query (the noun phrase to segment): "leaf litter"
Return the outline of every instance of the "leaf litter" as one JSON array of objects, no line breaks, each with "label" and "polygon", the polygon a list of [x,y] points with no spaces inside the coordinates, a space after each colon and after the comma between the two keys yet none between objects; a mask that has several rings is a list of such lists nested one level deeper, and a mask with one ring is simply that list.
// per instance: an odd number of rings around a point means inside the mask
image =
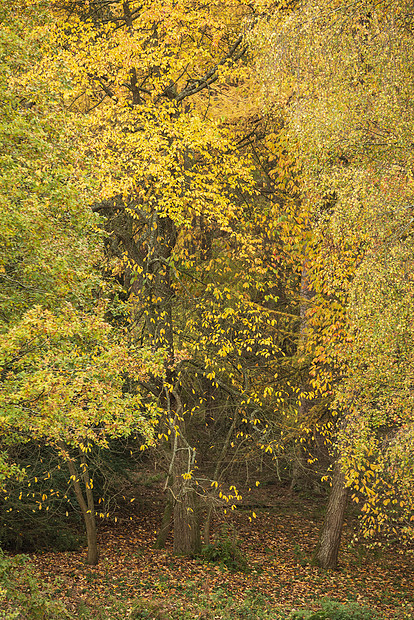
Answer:
[{"label": "leaf litter", "polygon": [[[355,601],[377,610],[385,620],[414,617],[413,556],[404,556],[392,549],[369,550],[352,543],[355,521],[351,515],[346,524],[341,546],[339,571],[324,571],[311,564],[312,553],[317,542],[321,519],[314,500],[299,500],[288,491],[277,489],[279,497],[272,507],[255,508],[256,518],[251,520],[251,510],[238,509],[227,515],[216,513],[213,524],[213,539],[218,536],[223,525],[230,526],[237,532],[237,544],[248,562],[248,571],[232,572],[224,566],[205,562],[200,558],[188,558],[173,555],[170,538],[162,551],[154,549],[157,529],[161,523],[162,507],[161,503],[129,505],[129,512],[118,515],[117,520],[100,521],[99,532],[100,561],[97,566],[85,565],[85,550],[66,552],[46,552],[31,554],[31,563],[56,597],[73,612],[86,608],[94,617],[125,618],[137,601],[148,601],[149,605],[157,604],[165,613],[182,610],[183,618],[202,618],[196,602],[201,596],[205,606],[212,597],[243,602],[249,597],[259,597],[274,609],[286,613],[295,608],[319,609],[322,598],[329,598],[341,602]],[[96,615],[105,605],[109,608],[107,617]],[[121,605],[116,612],[116,602]]]}]

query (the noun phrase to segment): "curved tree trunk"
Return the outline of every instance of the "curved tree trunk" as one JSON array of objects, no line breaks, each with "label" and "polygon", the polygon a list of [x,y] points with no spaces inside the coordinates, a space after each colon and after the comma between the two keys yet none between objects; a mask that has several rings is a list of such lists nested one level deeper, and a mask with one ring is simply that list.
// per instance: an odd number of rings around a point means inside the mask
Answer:
[{"label": "curved tree trunk", "polygon": [[314,562],[322,568],[327,569],[336,569],[338,562],[338,556],[346,508],[348,500],[348,489],[345,485],[345,478],[338,460],[334,467],[331,491],[324,523],[314,558]]},{"label": "curved tree trunk", "polygon": [[[92,484],[88,471],[88,467],[84,453],[79,448],[82,472],[79,476],[73,460],[70,456],[67,448],[63,442],[59,442],[59,446],[66,461],[74,487],[75,495],[81,510],[85,525],[87,537],[87,564],[92,565],[97,565],[99,558],[99,554],[97,542],[97,533],[95,517],[95,511]],[[80,484],[80,478],[82,478],[85,485],[86,501]]]}]

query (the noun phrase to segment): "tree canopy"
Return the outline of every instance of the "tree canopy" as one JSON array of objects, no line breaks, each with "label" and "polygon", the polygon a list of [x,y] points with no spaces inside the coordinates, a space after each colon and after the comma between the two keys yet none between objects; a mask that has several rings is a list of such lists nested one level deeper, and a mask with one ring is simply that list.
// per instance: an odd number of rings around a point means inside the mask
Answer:
[{"label": "tree canopy", "polygon": [[[224,1],[202,4],[194,0],[33,1],[2,6],[0,44],[1,81],[0,272],[2,306],[0,313],[0,398],[5,444],[31,437],[55,446],[67,462],[75,485],[82,478],[74,470],[77,461],[85,474],[89,443],[105,450],[109,440],[138,433],[143,444],[156,443],[163,452],[165,486],[173,512],[175,552],[195,553],[200,545],[200,505],[209,508],[220,499],[231,504],[240,497],[235,484],[224,490],[224,461],[250,451],[269,455],[276,468],[282,457],[294,485],[307,472],[326,481],[332,471],[345,506],[348,486],[361,511],[364,536],[398,532],[407,543],[413,538],[412,467],[414,456],[412,401],[412,100],[413,85],[412,16],[405,2],[380,3]],[[86,502],[76,490],[85,515],[94,513],[91,479],[84,474]],[[214,450],[215,467],[203,472],[200,456]],[[206,434],[210,423],[220,429],[212,442]],[[17,471],[3,456],[4,473]]]}]

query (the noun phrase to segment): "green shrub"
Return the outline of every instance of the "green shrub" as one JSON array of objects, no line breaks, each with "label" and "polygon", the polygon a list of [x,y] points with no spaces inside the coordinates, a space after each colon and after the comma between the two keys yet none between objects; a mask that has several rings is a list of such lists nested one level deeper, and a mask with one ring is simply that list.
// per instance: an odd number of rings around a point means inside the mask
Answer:
[{"label": "green shrub", "polygon": [[210,544],[203,547],[201,552],[201,556],[205,561],[219,564],[226,567],[232,571],[240,571],[245,572],[248,568],[248,563],[238,545],[237,536],[234,529],[227,528],[223,528],[217,540],[214,544]]},{"label": "green shrub", "polygon": [[321,609],[315,612],[310,610],[299,610],[291,613],[290,620],[381,620],[377,612],[365,606],[362,606],[354,602],[346,603],[344,604],[327,599],[321,602]]}]

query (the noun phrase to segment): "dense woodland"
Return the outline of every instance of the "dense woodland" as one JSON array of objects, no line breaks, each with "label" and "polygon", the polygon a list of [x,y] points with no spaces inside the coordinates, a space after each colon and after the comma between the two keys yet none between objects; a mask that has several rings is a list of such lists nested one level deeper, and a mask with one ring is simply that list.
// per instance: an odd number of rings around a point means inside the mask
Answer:
[{"label": "dense woodland", "polygon": [[[409,580],[399,603],[367,600],[357,586],[353,604],[343,594],[360,569],[346,564],[350,549],[379,574],[391,557],[395,573],[412,575],[414,512],[414,115],[414,15],[411,1],[272,0],[3,0],[0,4],[0,205],[0,528],[1,618],[205,618],[413,618],[414,602]],[[282,589],[268,609],[262,595],[277,591],[280,570],[270,574],[259,601],[250,594],[260,581],[258,559],[273,543],[276,504],[286,510],[284,522],[301,571],[328,584],[329,599],[317,613],[319,587],[313,586],[314,603],[302,597],[286,599]],[[116,571],[122,585],[116,607],[100,608],[88,603],[89,592],[73,603],[69,574],[86,575],[101,597],[110,596],[97,585],[116,549],[124,552]],[[57,571],[53,564],[64,566],[66,593],[37,580]],[[322,508],[305,554],[305,522],[311,506]],[[236,596],[216,585],[218,565],[235,579]],[[128,554],[141,547],[139,589],[128,591],[135,570]],[[162,558],[166,563],[159,576],[148,573]],[[193,608],[172,604],[177,594]],[[297,510],[297,530],[288,506]],[[204,606],[194,606],[200,591]],[[173,581],[181,569],[188,577]],[[24,565],[20,553],[32,553]],[[344,520],[349,531],[343,545]]]}]

